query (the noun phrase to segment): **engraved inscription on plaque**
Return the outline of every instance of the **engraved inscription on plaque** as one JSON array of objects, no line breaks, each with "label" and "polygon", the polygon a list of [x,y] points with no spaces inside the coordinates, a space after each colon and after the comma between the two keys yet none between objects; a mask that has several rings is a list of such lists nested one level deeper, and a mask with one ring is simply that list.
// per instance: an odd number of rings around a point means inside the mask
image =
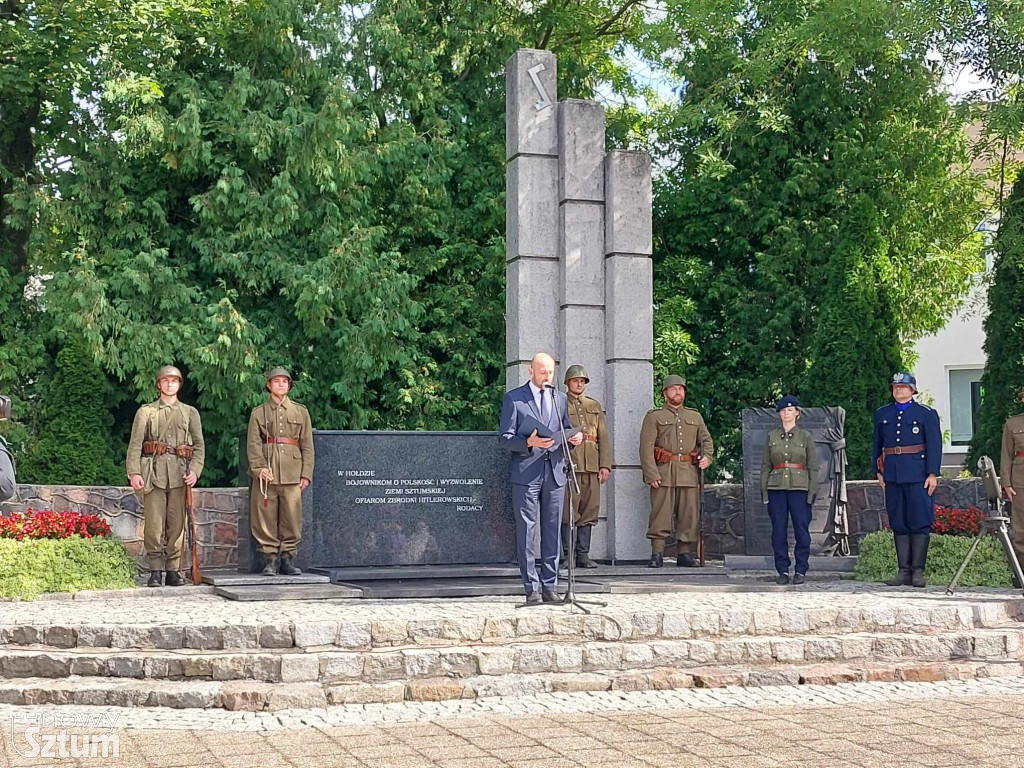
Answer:
[{"label": "engraved inscription on plaque", "polygon": [[512,563],[515,556],[515,531],[512,517],[508,459],[494,432],[380,432],[314,431],[316,462],[312,486],[304,493],[303,537],[297,558],[301,565],[329,567],[392,565]]}]

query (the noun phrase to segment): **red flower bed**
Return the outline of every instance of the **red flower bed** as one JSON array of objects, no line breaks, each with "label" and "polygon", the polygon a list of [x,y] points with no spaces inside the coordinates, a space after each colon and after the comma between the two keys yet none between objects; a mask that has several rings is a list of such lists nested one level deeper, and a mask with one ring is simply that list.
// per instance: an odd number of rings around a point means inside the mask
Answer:
[{"label": "red flower bed", "polygon": [[981,521],[986,515],[980,510],[973,506],[966,509],[935,506],[935,521],[932,527],[932,533],[962,536],[974,536],[978,533]]},{"label": "red flower bed", "polygon": [[109,524],[98,515],[90,515],[69,511],[34,510],[29,508],[26,514],[16,513],[0,517],[0,538],[11,538],[19,540],[30,539],[65,539],[75,535],[87,538],[109,536],[111,532]]}]

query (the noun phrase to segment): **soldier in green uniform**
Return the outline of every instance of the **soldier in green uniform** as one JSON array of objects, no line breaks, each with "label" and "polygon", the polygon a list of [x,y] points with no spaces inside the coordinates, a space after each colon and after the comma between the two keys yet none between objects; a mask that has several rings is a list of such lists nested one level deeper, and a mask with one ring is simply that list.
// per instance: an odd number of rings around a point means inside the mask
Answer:
[{"label": "soldier in green uniform", "polygon": [[180,402],[176,396],[184,380],[181,373],[175,366],[164,366],[158,373],[156,384],[160,398],[139,408],[133,423],[126,463],[126,471],[130,485],[136,493],[142,493],[144,513],[144,544],[150,572],[148,587],[161,587],[161,573],[166,570],[166,586],[177,586],[185,583],[178,570],[183,553],[185,533],[185,487],[195,485],[203,470],[205,454],[205,446],[199,413],[195,408]]},{"label": "soldier in green uniform", "polygon": [[252,534],[265,558],[264,575],[297,575],[301,572],[292,562],[302,536],[301,492],[311,483],[314,463],[314,449],[310,416],[305,407],[292,401],[288,396],[292,383],[291,375],[283,368],[272,369],[266,378],[270,398],[251,412],[247,436],[247,455],[250,475],[253,480],[250,492],[250,514]]},{"label": "soldier in green uniform", "polygon": [[649,566],[655,568],[662,567],[665,541],[671,533],[673,520],[676,524],[676,537],[678,545],[677,566],[692,567],[697,565],[693,556],[699,536],[699,500],[698,495],[699,471],[708,468],[713,451],[713,442],[702,417],[697,411],[683,406],[686,392],[684,379],[677,375],[668,375],[663,382],[664,406],[649,411],[642,422],[640,438],[640,459],[645,483],[650,486],[651,508],[647,538],[651,540],[652,554]]},{"label": "soldier in green uniform", "polygon": [[584,394],[585,388],[590,381],[584,368],[578,364],[567,369],[564,381],[568,390],[568,413],[571,425],[583,431],[583,442],[572,449],[571,458],[574,464],[580,488],[580,494],[574,494],[567,483],[567,497],[563,509],[561,537],[563,563],[568,561],[571,529],[569,514],[570,501],[577,528],[575,554],[577,568],[595,568],[596,564],[589,556],[593,527],[598,523],[600,503],[600,487],[609,479],[612,459],[612,449],[603,409],[599,401]]},{"label": "soldier in green uniform", "polygon": [[[1011,504],[1011,523],[1013,530],[1013,546],[1020,561],[1024,564],[1024,492],[1024,428],[1024,413],[1010,417],[1005,423],[1002,438],[1000,473],[1000,481],[1005,493]],[[1024,400],[1024,388],[1019,394]]]}]

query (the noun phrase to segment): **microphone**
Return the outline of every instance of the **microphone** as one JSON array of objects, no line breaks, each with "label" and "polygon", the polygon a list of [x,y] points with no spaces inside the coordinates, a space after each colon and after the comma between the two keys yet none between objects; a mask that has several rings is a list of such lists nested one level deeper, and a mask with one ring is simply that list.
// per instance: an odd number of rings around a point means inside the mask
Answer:
[{"label": "microphone", "polygon": [[977,466],[978,470],[982,477],[988,501],[991,503],[997,503],[1000,501],[1002,492],[992,459],[986,455],[979,458]]},{"label": "microphone", "polygon": [[554,385],[550,383],[545,383],[543,386],[544,389],[549,389],[555,391],[557,391],[557,387]]}]

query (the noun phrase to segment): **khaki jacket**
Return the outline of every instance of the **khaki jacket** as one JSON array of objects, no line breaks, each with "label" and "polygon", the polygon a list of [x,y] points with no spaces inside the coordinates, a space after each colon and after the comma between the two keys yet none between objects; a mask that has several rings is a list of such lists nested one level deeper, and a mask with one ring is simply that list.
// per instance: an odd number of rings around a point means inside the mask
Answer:
[{"label": "khaki jacket", "polygon": [[[269,467],[274,474],[274,485],[298,484],[303,477],[311,481],[314,467],[314,450],[311,421],[307,408],[286,398],[279,407],[270,398],[251,412],[248,426],[246,446],[250,477],[257,478],[261,469]],[[267,445],[264,441],[268,435],[298,440],[298,445],[276,443]]]},{"label": "khaki jacket", "polygon": [[1024,456],[1016,456],[1017,451],[1024,453],[1024,413],[1010,418],[1006,421],[1003,431],[1000,470],[1000,482],[1003,487],[1011,487],[1018,492],[1024,491]]},{"label": "khaki jacket", "polygon": [[[818,475],[817,452],[812,434],[796,425],[788,434],[781,428],[774,429],[767,435],[760,473],[761,489],[763,499],[766,503],[768,490],[802,490],[807,492],[808,501],[812,501],[817,489]],[[785,468],[773,469],[773,465],[787,463],[804,465],[806,469]]]},{"label": "khaki jacket", "polygon": [[[159,400],[139,407],[133,423],[126,461],[126,472],[129,477],[135,474],[141,475],[145,483],[142,493],[150,493],[154,488],[169,489],[183,486],[186,467],[198,476],[202,474],[205,457],[205,445],[199,413],[194,407],[180,402],[168,405]],[[143,442],[154,442],[165,443],[172,448],[179,445],[189,445],[194,449],[190,463],[170,450],[159,456],[142,456]]]},{"label": "khaki jacket", "polygon": [[699,469],[696,464],[674,460],[664,464],[658,464],[654,457],[654,447],[658,446],[676,454],[688,454],[698,448],[710,460],[713,456],[713,442],[700,413],[693,409],[682,406],[677,409],[667,405],[650,410],[643,419],[640,437],[640,457],[644,481],[647,485],[659,479],[662,485],[670,487],[697,487],[699,479]]},{"label": "khaki jacket", "polygon": [[597,473],[602,468],[612,469],[612,448],[606,425],[606,421],[603,409],[599,401],[584,394],[578,397],[569,393],[568,398],[568,413],[571,425],[581,429],[585,435],[584,442],[572,449],[571,456],[578,472]]}]

